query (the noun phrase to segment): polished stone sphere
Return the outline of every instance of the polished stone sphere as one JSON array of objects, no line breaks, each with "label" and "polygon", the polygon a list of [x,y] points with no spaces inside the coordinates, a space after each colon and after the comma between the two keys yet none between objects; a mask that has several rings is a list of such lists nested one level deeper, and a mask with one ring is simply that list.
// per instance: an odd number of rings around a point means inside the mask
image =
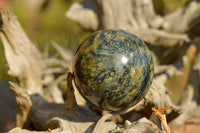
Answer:
[{"label": "polished stone sphere", "polygon": [[92,34],[81,43],[78,49],[75,54],[75,57],[73,65],[73,69],[74,81],[76,86],[80,93],[88,102],[97,107],[103,110],[118,111],[124,110],[138,103],[145,95],[149,89],[153,79],[153,62],[151,54],[146,44],[133,34],[126,32],[122,30],[102,30],[104,31],[99,31]]}]

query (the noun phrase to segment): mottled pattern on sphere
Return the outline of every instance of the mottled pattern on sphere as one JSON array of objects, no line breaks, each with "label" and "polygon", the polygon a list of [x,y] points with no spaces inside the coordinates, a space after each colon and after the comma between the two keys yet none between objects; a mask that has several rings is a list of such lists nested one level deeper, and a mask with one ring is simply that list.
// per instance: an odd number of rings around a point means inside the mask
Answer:
[{"label": "mottled pattern on sphere", "polygon": [[75,84],[82,96],[89,102],[97,107],[101,109],[114,111],[118,111],[129,108],[137,103],[144,97],[151,85],[153,77],[153,63],[151,54],[148,48],[144,42],[134,35],[121,30],[106,30],[100,31],[94,33],[83,41],[77,51],[75,55],[74,66],[74,78]]}]

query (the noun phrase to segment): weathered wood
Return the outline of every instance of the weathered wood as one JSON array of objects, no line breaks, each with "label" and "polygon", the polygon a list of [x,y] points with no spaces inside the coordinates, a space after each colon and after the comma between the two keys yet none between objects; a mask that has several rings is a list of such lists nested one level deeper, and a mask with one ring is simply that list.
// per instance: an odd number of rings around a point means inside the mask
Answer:
[{"label": "weathered wood", "polygon": [[37,93],[43,94],[42,87],[42,82],[41,78],[42,78],[41,60],[39,52],[29,39],[21,27],[11,8],[7,8],[9,9],[1,10],[0,15],[0,23],[1,21],[0,28],[0,32],[1,38],[3,42],[6,60],[9,67],[9,71],[8,74],[18,79],[20,84],[20,87],[25,90],[28,94],[32,94]]},{"label": "weathered wood", "polygon": [[[163,23],[161,27],[166,31],[170,33],[184,33],[188,32],[193,36],[198,35],[200,32],[198,32],[198,31],[200,27],[199,25],[200,23],[199,19],[200,15],[200,1],[198,0],[191,0],[183,7],[178,9],[172,13],[167,15],[163,18]],[[195,30],[194,28],[195,26]]]},{"label": "weathered wood", "polygon": [[[91,1],[87,0],[81,3],[77,3],[73,4],[69,10],[67,11],[66,16],[70,18],[80,24],[83,28],[96,30],[101,29],[122,29],[130,32],[135,34],[147,42],[154,46],[160,46],[171,47],[179,43],[184,41],[188,42],[189,40],[188,36],[184,33],[187,31],[186,25],[187,26],[195,20],[194,15],[189,15],[196,13],[196,17],[200,16],[198,12],[200,3],[195,4],[191,3],[192,7],[188,6],[181,8],[179,13],[172,13],[171,18],[170,15],[163,17],[156,14],[153,8],[153,4],[151,0],[122,0],[124,1],[118,0],[93,0]],[[97,28],[92,28],[93,25],[89,24],[95,21],[98,21],[95,26]],[[90,16],[85,13],[92,12],[93,16],[91,14]],[[182,15],[181,13],[186,11],[186,14]],[[169,23],[174,20],[174,24]],[[181,29],[181,30],[185,32],[177,32]],[[81,19],[81,16],[84,16],[84,19]],[[188,21],[183,21],[187,18]],[[197,25],[196,23],[193,25]],[[181,17],[184,16],[184,18]],[[88,6],[83,6],[86,5]]]},{"label": "weathered wood", "polygon": [[68,85],[67,92],[67,107],[65,108],[70,109],[72,109],[77,107],[77,104],[76,99],[74,93],[74,89],[72,83],[73,77],[72,73],[69,72],[68,74],[67,81]]},{"label": "weathered wood", "polygon": [[[200,73],[200,62],[199,64],[200,58],[200,53],[198,52],[195,61],[194,59],[194,64],[190,70],[190,73],[187,85],[185,88],[184,93],[183,91],[182,97],[180,101],[180,107],[182,108],[183,112],[178,118],[173,121],[174,125],[179,126],[180,126],[184,125],[186,121],[192,118],[200,115],[199,108],[200,110],[199,101],[199,97],[200,91],[199,87]],[[193,51],[188,53],[190,56],[190,58],[193,58],[196,51],[198,47],[196,47],[193,45],[191,45],[190,49],[187,51]]]},{"label": "weathered wood", "polygon": [[[71,70],[64,62],[70,63],[71,53],[69,56],[70,58],[64,57],[69,55],[57,45],[53,45],[63,57],[62,59],[52,58],[48,60],[48,54],[43,62],[41,60],[40,55],[36,48],[32,44],[20,26],[11,9],[9,8],[1,11],[1,37],[3,41],[7,62],[9,66],[11,76],[13,76],[19,79],[19,84],[12,84],[12,89],[15,94],[18,106],[17,109],[17,121],[19,122],[18,126],[23,127],[30,128],[41,131],[41,133],[48,132],[49,129],[53,132],[84,132],[88,133],[93,132],[127,132],[143,132],[148,131],[157,132],[158,129],[163,130],[158,126],[150,126],[148,118],[152,118],[152,107],[161,107],[167,109],[166,116],[167,122],[174,120],[174,123],[178,125],[184,124],[185,121],[194,116],[195,115],[188,115],[193,111],[198,112],[199,106],[198,100],[199,94],[194,92],[199,92],[199,76],[194,74],[197,69],[199,72],[199,60],[195,59],[195,63],[194,67],[192,63],[195,56],[195,47],[198,55],[200,50],[198,45],[190,45],[189,49],[191,50],[191,61],[187,62],[187,60],[183,61],[174,64],[168,65],[162,68],[162,66],[155,67],[155,72],[157,73],[154,78],[152,85],[145,98],[133,107],[122,112],[118,112],[121,116],[123,122],[116,130],[117,124],[110,120],[106,121],[105,120],[112,115],[108,114],[102,117],[96,113],[102,114],[101,110],[91,111],[89,107],[82,102],[80,106],[79,102],[75,99],[79,99],[80,95],[74,94],[75,86],[73,86],[72,75],[68,73],[67,105],[62,103],[58,104],[55,99],[57,97],[61,98],[61,94],[54,96],[53,101],[55,102],[50,102],[44,98],[44,96],[38,94],[43,94],[42,83],[46,85],[48,90],[52,91],[51,85],[55,85],[58,89],[58,84],[65,79],[66,73]],[[187,85],[184,95],[185,99],[182,100],[180,105],[175,105],[170,98],[170,93],[165,84],[169,78],[176,74],[182,74],[178,69],[186,63],[190,63],[192,69],[191,75],[191,79],[197,79],[195,80],[190,80]],[[123,1],[127,4],[127,9],[134,3],[135,8],[141,8],[140,10],[134,12],[138,19],[134,19],[131,23],[139,24],[138,22],[142,23],[142,28],[150,29],[149,31],[156,31],[151,29],[150,22],[150,18],[161,19],[157,15],[153,13],[151,3],[139,0],[129,3],[129,0]],[[118,10],[115,5],[120,5],[120,1],[116,0],[114,5],[112,0],[105,1],[111,3],[107,5],[100,2],[104,1],[98,1],[106,12],[112,12],[108,9],[114,9],[118,12]],[[150,12],[151,16],[147,19],[141,18],[141,13],[146,10]],[[19,128],[15,128],[9,132],[16,132],[29,133],[30,131]],[[57,63],[60,67],[53,69],[51,67],[53,63]],[[42,62],[46,69],[42,71],[41,66]],[[42,82],[42,73],[47,82]],[[55,74],[59,74],[58,78],[55,78]],[[158,30],[157,34],[163,32],[163,31]],[[128,118],[125,119],[124,115],[128,115]],[[124,120],[132,120],[135,120],[130,122]],[[181,62],[182,64],[177,66],[176,65]],[[145,9],[140,7],[147,6]],[[188,104],[191,108],[187,109]],[[105,16],[101,16],[100,18],[107,17]],[[186,56],[188,53],[184,53]],[[181,35],[181,37],[186,38]],[[113,114],[117,113],[111,112]]]},{"label": "weathered wood", "polygon": [[[89,24],[94,21],[98,21],[98,28],[94,29],[94,31],[102,29],[122,29],[135,34],[150,44],[152,50],[156,55],[156,63],[165,64],[163,63],[170,64],[174,62],[181,56],[182,56],[188,46],[191,37],[193,38],[199,35],[200,21],[199,22],[200,14],[200,0],[192,0],[190,1],[182,7],[169,14],[162,16],[158,15],[154,10],[152,0],[122,0],[124,1],[116,0],[94,0],[90,1],[88,0],[83,2],[73,4],[69,10],[67,11],[66,16],[70,18],[79,24],[86,29],[92,29]],[[86,15],[86,11],[89,11],[99,17],[94,17]],[[84,24],[83,19],[79,16],[84,16]],[[87,7],[83,6],[87,3]],[[179,49],[180,51],[176,50]]]},{"label": "weathered wood", "polygon": [[[88,30],[92,30],[94,31],[98,29],[99,23],[98,18],[98,14],[96,14],[97,11],[96,0],[85,0],[87,1],[81,4],[77,3],[72,4],[71,10],[73,13],[73,14],[69,12],[65,14],[68,16],[79,23],[83,28]],[[89,18],[92,21],[88,21]],[[81,19],[81,21],[78,20]]]},{"label": "weathered wood", "polygon": [[17,104],[17,108],[16,113],[17,113],[16,120],[16,126],[21,127],[28,128],[30,123],[30,114],[32,103],[29,95],[21,88],[17,84],[10,82],[11,86],[11,90],[12,90],[15,96]]},{"label": "weathered wood", "polygon": [[124,133],[122,132],[129,133],[138,133],[138,132],[142,133],[146,133],[146,132],[151,133],[155,133],[160,130],[154,125],[152,127],[150,124],[151,121],[147,120],[149,119],[143,118],[141,119],[138,120],[138,121],[131,123],[125,122],[128,124],[124,124],[126,125],[122,127],[117,129],[113,129],[113,130],[109,132],[111,133]]}]

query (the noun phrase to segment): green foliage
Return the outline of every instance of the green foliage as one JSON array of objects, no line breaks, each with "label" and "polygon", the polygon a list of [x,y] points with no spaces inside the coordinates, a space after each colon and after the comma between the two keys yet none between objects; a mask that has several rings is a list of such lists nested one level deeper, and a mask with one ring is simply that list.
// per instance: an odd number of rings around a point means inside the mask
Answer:
[{"label": "green foliage", "polygon": [[[65,15],[66,11],[68,10],[72,3],[76,1],[81,1],[79,0],[54,0],[50,1],[48,5],[41,11],[39,13],[33,14],[29,8],[23,3],[19,0],[14,0],[16,1],[12,1],[11,6],[13,8],[14,12],[23,28],[29,37],[32,41],[39,48],[41,52],[43,51],[46,44],[50,44],[51,41],[56,41],[56,42],[64,47],[74,50],[77,48],[81,40],[82,40],[90,33],[80,28],[78,24],[74,23],[72,20],[68,19]],[[6,62],[4,56],[4,52],[2,44],[0,42],[0,80],[9,80],[12,78],[11,77],[7,75],[8,67],[6,66]],[[52,54],[54,51],[51,46],[50,49]]]},{"label": "green foliage", "polygon": [[166,14],[166,8],[165,4],[163,0],[152,0],[154,7],[154,9],[157,14],[164,15]]},{"label": "green foliage", "polygon": [[[43,9],[40,13],[35,15],[31,13],[28,9],[24,9],[22,8],[23,11],[19,10],[19,3],[23,6],[19,1],[13,4],[14,11],[21,21],[23,27],[29,36],[35,43],[36,40],[36,44],[43,52],[44,44],[49,43],[49,41],[57,41],[62,45],[66,46],[72,49],[76,49],[79,43],[82,38],[89,34],[89,32],[87,32],[82,29],[75,23],[71,20],[66,17],[65,14],[66,12],[74,1],[81,1],[79,0],[71,0],[71,3],[67,0],[61,0],[59,1],[50,1],[50,2],[45,9]],[[15,9],[15,5],[16,3],[16,7]],[[26,11],[28,12],[23,12]]]},{"label": "green foliage", "polygon": [[178,8],[184,5],[188,0],[163,0],[166,6],[168,14],[169,13],[170,13],[177,9]]},{"label": "green foliage", "polygon": [[6,62],[4,56],[2,43],[0,43],[0,79],[4,79],[5,77],[9,78],[7,75],[8,68],[6,66]]},{"label": "green foliage", "polygon": [[188,0],[152,0],[153,4],[154,4],[154,8],[156,12],[157,13],[161,15],[165,15],[172,12],[178,8],[184,5]]}]

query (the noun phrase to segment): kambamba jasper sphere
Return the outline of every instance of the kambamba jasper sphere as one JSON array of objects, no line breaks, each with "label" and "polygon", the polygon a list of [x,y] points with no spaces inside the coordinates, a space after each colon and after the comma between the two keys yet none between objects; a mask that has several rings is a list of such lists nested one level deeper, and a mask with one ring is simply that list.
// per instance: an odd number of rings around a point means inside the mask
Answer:
[{"label": "kambamba jasper sphere", "polygon": [[84,40],[80,45],[76,52],[73,67],[74,81],[76,86],[80,93],[88,102],[97,107],[104,110],[116,111],[120,111],[128,108],[138,103],[145,95],[149,89],[153,79],[153,62],[152,57],[150,51],[144,42],[134,35],[130,33],[126,32],[122,30],[102,30],[94,33]]}]

